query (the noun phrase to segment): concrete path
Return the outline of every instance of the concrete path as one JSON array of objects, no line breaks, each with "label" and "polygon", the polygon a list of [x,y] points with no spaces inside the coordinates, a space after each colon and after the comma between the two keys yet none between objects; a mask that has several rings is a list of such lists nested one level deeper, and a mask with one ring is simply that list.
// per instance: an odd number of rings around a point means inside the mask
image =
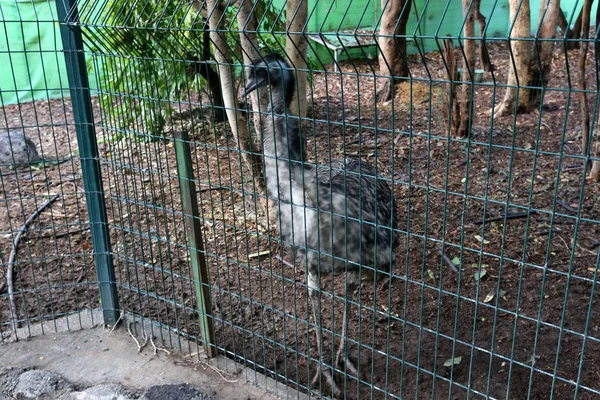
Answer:
[{"label": "concrete path", "polygon": [[[138,346],[124,327],[110,332],[102,326],[65,333],[51,333],[16,342],[0,344],[0,360],[2,360],[0,372],[0,398],[39,398],[69,400],[80,399],[100,400],[159,399],[203,400],[214,399],[248,400],[253,399],[269,400],[279,398],[307,398],[265,377],[222,357],[209,361],[198,360],[198,356],[170,355],[160,351],[155,355],[150,342],[138,354]],[[41,394],[49,388],[55,388],[46,394]],[[46,383],[46,388],[37,387]],[[157,346],[164,345],[155,341]]]}]

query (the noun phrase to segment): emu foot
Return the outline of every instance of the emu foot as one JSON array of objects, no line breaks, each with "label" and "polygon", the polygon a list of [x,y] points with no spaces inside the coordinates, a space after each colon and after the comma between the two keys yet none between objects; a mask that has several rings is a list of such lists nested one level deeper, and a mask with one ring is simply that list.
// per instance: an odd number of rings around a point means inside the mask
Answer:
[{"label": "emu foot", "polygon": [[328,369],[323,368],[323,364],[319,364],[317,371],[314,378],[311,382],[311,386],[318,386],[321,377],[323,377],[326,382],[330,386],[333,398],[339,398],[342,393],[340,389],[334,380],[332,375]]}]

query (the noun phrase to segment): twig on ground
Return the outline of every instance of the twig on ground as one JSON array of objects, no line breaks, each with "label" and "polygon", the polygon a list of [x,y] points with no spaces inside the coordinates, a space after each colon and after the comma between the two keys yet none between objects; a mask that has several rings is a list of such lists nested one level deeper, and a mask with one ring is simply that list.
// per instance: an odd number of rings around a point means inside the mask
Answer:
[{"label": "twig on ground", "polygon": [[218,368],[213,366],[206,362],[202,361],[197,361],[202,365],[208,367],[214,371],[219,374],[219,375],[225,382],[230,383],[235,383],[239,381],[239,379],[234,380],[230,380],[225,377],[225,375],[233,375],[223,371],[222,371]]},{"label": "twig on ground", "polygon": [[89,231],[89,227],[86,227],[77,229],[65,232],[56,234],[55,235],[51,234],[43,235],[40,237],[45,238],[50,238],[54,239],[63,237],[82,232]]},{"label": "twig on ground", "polygon": [[507,213],[506,215],[498,217],[490,218],[482,219],[484,220],[475,221],[474,224],[479,225],[486,223],[501,221],[514,219],[525,218],[529,216],[530,215],[536,214],[538,213],[534,210],[533,210],[529,212],[515,213]]},{"label": "twig on ground", "polygon": [[22,236],[28,228],[28,227],[37,216],[46,208],[54,202],[60,197],[59,194],[55,194],[54,196],[42,203],[34,213],[30,215],[23,225],[21,227],[15,237],[9,259],[6,274],[6,285],[9,297],[9,306],[11,314],[11,319],[13,330],[16,336],[17,324],[17,311],[14,299],[14,286],[13,279],[14,267],[18,246]]},{"label": "twig on ground", "polygon": [[576,213],[576,210],[572,207],[567,204],[561,200],[557,200],[557,204],[564,208],[568,211],[572,213]]},{"label": "twig on ground", "polygon": [[281,256],[277,255],[276,257],[275,255],[275,258],[282,262],[285,265],[292,268],[296,268],[292,264],[284,260]]},{"label": "twig on ground", "polygon": [[119,316],[119,317],[111,329],[108,334],[109,335],[113,332],[118,325],[120,321],[124,318],[125,312],[122,310]]},{"label": "twig on ground", "polygon": [[452,261],[445,253],[441,247],[440,252],[442,254],[443,258],[446,262],[449,267],[456,273],[458,273],[458,270]]},{"label": "twig on ground", "polygon": [[208,187],[203,187],[198,190],[197,189],[197,193],[201,193],[216,190],[230,190],[229,188],[217,186],[212,186]]}]

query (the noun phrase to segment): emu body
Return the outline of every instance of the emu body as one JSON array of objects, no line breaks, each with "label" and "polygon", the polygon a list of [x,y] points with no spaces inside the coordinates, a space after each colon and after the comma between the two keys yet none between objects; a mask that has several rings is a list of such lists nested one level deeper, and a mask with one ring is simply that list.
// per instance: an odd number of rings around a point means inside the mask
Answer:
[{"label": "emu body", "polygon": [[[394,231],[397,227],[394,194],[388,183],[377,177],[377,170],[370,164],[354,159],[333,160],[328,166],[320,165],[315,168],[305,164],[305,152],[297,118],[291,115],[289,109],[295,90],[295,80],[286,62],[278,55],[272,54],[254,63],[248,70],[249,79],[245,89],[246,94],[262,86],[270,86],[270,102],[267,115],[263,116],[261,130],[267,191],[268,197],[276,202],[275,210],[282,242],[292,247],[296,260],[308,270],[307,280],[315,322],[321,329],[320,275],[331,273],[346,273],[346,295],[349,299],[361,278],[370,277],[379,272],[389,272],[392,265],[393,249],[398,241]],[[337,353],[336,365],[343,361],[350,373],[359,374],[346,353],[346,338],[349,302],[346,301],[341,343]],[[323,355],[320,335],[317,331],[318,352],[322,360],[314,380],[322,374],[331,386],[334,396],[341,394],[331,374],[322,368]]]}]

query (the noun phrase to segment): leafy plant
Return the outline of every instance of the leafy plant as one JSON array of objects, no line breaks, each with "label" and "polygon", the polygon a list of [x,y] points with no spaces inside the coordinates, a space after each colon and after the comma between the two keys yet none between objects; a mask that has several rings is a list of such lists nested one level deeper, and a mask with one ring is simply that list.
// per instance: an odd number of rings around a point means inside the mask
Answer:
[{"label": "leafy plant", "polygon": [[[160,138],[167,120],[171,113],[170,102],[185,100],[190,88],[209,86],[215,104],[222,104],[218,79],[213,79],[213,86],[205,79],[211,68],[205,61],[212,58],[212,46],[205,34],[206,21],[193,1],[183,3],[166,0],[151,0],[144,2],[131,2],[127,0],[108,0],[99,12],[92,1],[89,9],[81,10],[83,22],[90,28],[85,32],[92,36],[91,50],[103,54],[102,63],[97,70],[100,85],[100,103],[105,116],[113,121],[118,121],[124,133],[117,137],[139,135],[143,132],[147,132],[152,141]],[[271,2],[259,0],[255,8],[255,15],[259,16],[258,37],[259,47],[282,51],[285,47],[285,25],[282,12],[273,7]],[[240,66],[242,61],[236,7],[230,5],[226,11],[227,41],[235,56],[233,61]]]}]

